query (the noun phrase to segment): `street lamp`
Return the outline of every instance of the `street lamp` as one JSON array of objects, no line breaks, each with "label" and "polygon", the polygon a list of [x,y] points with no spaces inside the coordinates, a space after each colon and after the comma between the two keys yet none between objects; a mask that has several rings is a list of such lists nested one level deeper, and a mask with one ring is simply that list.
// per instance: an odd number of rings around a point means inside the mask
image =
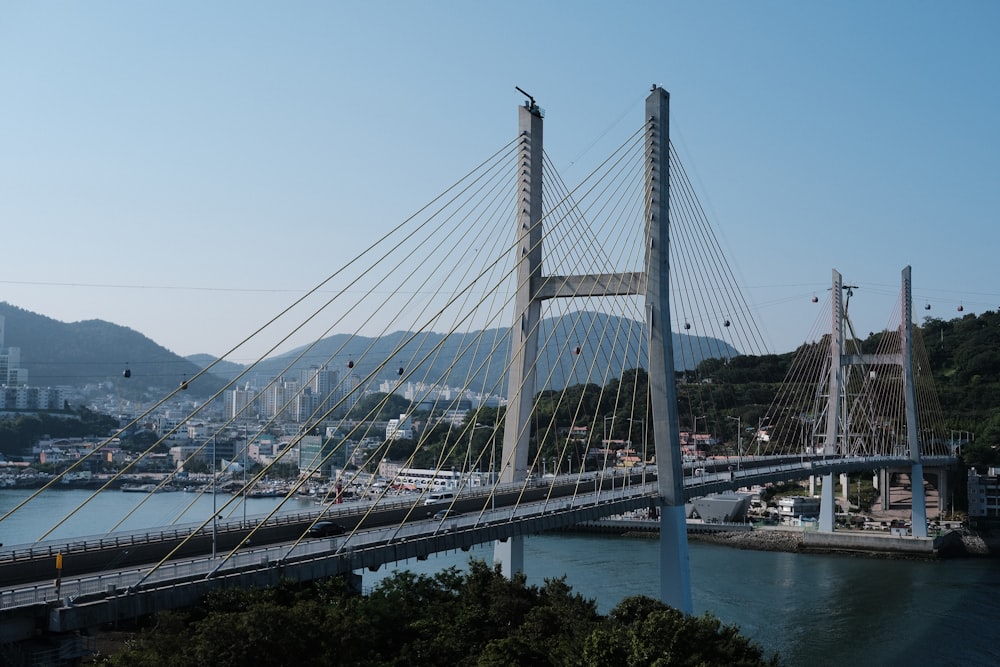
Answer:
[{"label": "street lamp", "polygon": [[[468,441],[466,458],[463,467],[463,476],[468,484],[470,480],[471,476],[471,451],[473,444],[473,437],[476,430],[485,428],[486,429],[491,428],[490,426],[477,423],[469,430],[469,441]],[[491,452],[491,472],[492,474],[493,456],[495,456],[495,451]],[[494,450],[495,450],[495,439],[494,441]]]},{"label": "street lamp", "polygon": [[741,469],[740,468],[742,453],[742,421],[741,416],[733,417],[728,415],[726,419],[738,421],[737,432],[737,470]]},{"label": "street lamp", "polygon": [[695,436],[698,432],[698,421],[701,420],[706,420],[708,416],[704,415],[700,415],[702,416],[698,416],[694,417],[694,434]]},{"label": "street lamp", "polygon": [[[614,415],[603,417],[604,423],[604,439],[602,443],[602,448],[604,451],[604,459],[603,464],[599,464],[600,468],[607,468],[608,454],[611,448],[610,439],[613,436],[614,419],[617,417]],[[609,430],[608,426],[608,421],[612,422]]]},{"label": "street lamp", "polygon": [[[611,416],[606,416],[603,418],[604,424],[604,443],[606,448],[609,440],[609,435],[613,433],[613,429],[615,416],[613,415]],[[610,432],[608,428],[608,423],[609,419],[612,422],[611,427]]]},{"label": "street lamp", "polygon": [[213,436],[211,461],[212,471],[212,489],[213,505],[212,528],[212,558],[215,559],[217,555],[217,490],[216,486],[217,480],[215,465],[216,467],[216,454],[217,436]]}]

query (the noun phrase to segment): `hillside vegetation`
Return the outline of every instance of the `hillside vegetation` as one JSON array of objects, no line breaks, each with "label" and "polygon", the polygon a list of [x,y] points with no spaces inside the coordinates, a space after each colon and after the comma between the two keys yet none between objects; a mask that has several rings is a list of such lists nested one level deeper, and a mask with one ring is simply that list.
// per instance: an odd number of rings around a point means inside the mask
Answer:
[{"label": "hillside vegetation", "polygon": [[654,599],[638,596],[623,599],[606,617],[597,612],[595,602],[573,593],[563,579],[548,580],[541,586],[528,586],[522,573],[508,579],[498,570],[473,559],[466,574],[451,568],[430,576],[399,571],[381,582],[371,593],[363,597],[348,592],[339,578],[301,587],[290,583],[263,591],[223,590],[210,594],[202,607],[182,612],[159,613],[155,626],[128,641],[125,648],[99,662],[114,667],[211,665],[215,667],[244,667],[248,665],[349,666],[429,666],[506,667],[512,665],[577,665],[581,667],[677,665],[695,667],[780,665],[779,656],[766,656],[762,648],[713,616],[689,617]]},{"label": "hillside vegetation", "polygon": [[[6,320],[6,344],[22,348],[22,364],[29,369],[29,384],[44,386],[114,383],[122,397],[163,395],[213,361],[209,354],[187,359],[179,357],[138,332],[100,320],[64,323],[0,302],[0,313]],[[923,342],[938,391],[947,429],[973,435],[975,443],[967,449],[967,461],[979,465],[1000,462],[995,445],[1000,442],[1000,313],[988,311],[980,315],[971,314],[950,320],[927,318],[915,331]],[[777,355],[741,356],[713,339],[702,339],[697,345],[729,355],[729,360],[705,359],[694,369],[678,369],[681,425],[689,428],[697,415],[719,414],[717,423],[701,424],[724,438],[735,438],[736,422],[725,417],[738,415],[748,427],[764,416],[792,362],[794,352]],[[301,360],[303,364],[327,360],[339,348],[345,364],[348,358],[362,364],[361,347],[370,346],[369,355],[389,355],[402,334],[397,332],[375,342],[365,338],[354,342],[360,349],[344,348],[345,335],[328,337],[311,352],[319,357]],[[487,386],[504,387],[498,372],[505,364],[488,362],[472,353],[466,358],[447,360],[453,375],[467,379],[471,368],[487,369],[492,375],[484,380]],[[211,374],[191,383],[188,395],[201,398],[216,391],[226,382]],[[553,393],[549,418],[558,424],[567,424],[571,416],[558,413],[560,405],[572,405],[573,401],[557,401]],[[273,374],[283,369],[290,354],[269,360],[262,370]],[[577,382],[566,389],[572,393],[600,393],[599,385]],[[442,334],[428,334],[409,343],[410,347],[439,344]],[[560,322],[546,322],[545,327],[553,327],[562,345],[578,332],[561,330]],[[593,400],[592,423],[613,412],[613,407],[597,405]],[[626,372],[620,382],[645,384],[644,373]],[[861,343],[864,351],[874,351],[882,334],[877,332]],[[219,372],[236,374],[243,368],[235,364],[220,365]],[[397,354],[400,360],[410,357],[414,350],[407,348]],[[132,377],[126,383],[121,376],[127,367]],[[445,343],[445,349],[459,349],[459,343]],[[642,440],[641,433],[629,434],[637,442]],[[605,318],[599,314],[589,314],[587,318]],[[543,391],[562,391],[556,386]],[[476,420],[488,423],[485,416]]]}]

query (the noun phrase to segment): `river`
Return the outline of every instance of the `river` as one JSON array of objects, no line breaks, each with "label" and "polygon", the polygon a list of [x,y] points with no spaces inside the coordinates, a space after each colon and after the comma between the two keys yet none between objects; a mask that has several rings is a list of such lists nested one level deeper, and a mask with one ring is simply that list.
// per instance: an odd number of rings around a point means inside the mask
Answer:
[{"label": "river", "polygon": [[[961,559],[942,561],[912,561],[840,556],[747,551],[694,542],[690,546],[694,612],[710,613],[758,642],[769,652],[779,652],[786,665],[1000,665],[1000,645],[995,634],[1000,622],[1000,562],[995,559]],[[596,600],[600,611],[605,614],[626,596],[642,594],[656,597],[659,590],[659,547],[656,539],[561,533],[528,537],[525,541],[525,572],[531,585],[548,578],[565,576],[575,592]],[[113,527],[124,510],[146,500],[121,527],[134,529],[210,516],[212,497],[201,497],[185,512],[194,494],[174,493],[148,495],[106,492],[51,534],[54,538],[98,534]],[[80,504],[90,493],[73,490],[46,493],[0,524],[0,541],[8,545],[33,541],[59,518]],[[482,546],[467,552],[444,553],[424,561],[409,561],[362,573],[365,586],[371,586],[392,571],[403,568],[426,574],[448,566],[464,567],[470,557],[492,561],[492,547]],[[0,515],[28,495],[23,491],[0,490]],[[252,499],[248,512],[264,512],[275,506],[275,499]],[[284,509],[315,509],[309,501],[296,499]],[[216,502],[220,508],[229,497],[219,496]]]}]

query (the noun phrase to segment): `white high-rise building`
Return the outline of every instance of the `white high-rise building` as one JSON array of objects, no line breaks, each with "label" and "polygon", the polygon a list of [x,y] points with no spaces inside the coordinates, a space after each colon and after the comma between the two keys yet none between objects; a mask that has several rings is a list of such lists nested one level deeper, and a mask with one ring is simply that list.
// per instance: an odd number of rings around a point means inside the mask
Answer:
[{"label": "white high-rise building", "polygon": [[5,346],[5,318],[0,315],[0,383],[9,387],[14,387],[27,384],[28,378],[28,370],[20,367],[21,359],[21,353],[20,348],[14,347],[9,348]]}]

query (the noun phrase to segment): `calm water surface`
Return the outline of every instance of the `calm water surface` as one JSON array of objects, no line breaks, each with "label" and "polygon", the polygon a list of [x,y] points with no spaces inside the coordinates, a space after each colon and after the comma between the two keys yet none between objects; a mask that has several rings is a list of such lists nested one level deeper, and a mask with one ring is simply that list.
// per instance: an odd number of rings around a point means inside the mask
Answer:
[{"label": "calm water surface", "polygon": [[[727,624],[734,624],[769,651],[779,651],[786,665],[939,665],[988,666],[1000,664],[1000,559],[969,559],[929,562],[745,551],[693,542],[690,547],[695,614],[711,613]],[[525,569],[530,583],[539,584],[545,579],[564,576],[576,592],[597,601],[600,612],[606,613],[625,596],[640,594],[656,597],[659,591],[659,548],[657,539],[623,538],[594,535],[556,534],[529,537],[525,542]],[[146,500],[119,529],[137,529],[174,522],[200,522],[212,512],[212,498],[183,493],[135,494],[107,491],[52,533],[51,539],[97,534],[110,530],[127,511]],[[0,524],[0,541],[8,545],[33,541],[90,494],[81,490],[47,493]],[[471,556],[491,563],[493,548],[483,546],[467,552],[445,553],[424,561],[412,560],[361,573],[367,587],[400,568],[428,574],[448,566],[464,567]],[[24,491],[0,490],[0,513],[5,513],[27,495]],[[249,514],[264,513],[276,505],[275,499],[250,499]],[[297,499],[283,508],[289,510],[316,509],[310,501]],[[242,517],[242,507],[232,507],[229,514]],[[229,496],[218,496],[217,503],[221,508]]]}]

